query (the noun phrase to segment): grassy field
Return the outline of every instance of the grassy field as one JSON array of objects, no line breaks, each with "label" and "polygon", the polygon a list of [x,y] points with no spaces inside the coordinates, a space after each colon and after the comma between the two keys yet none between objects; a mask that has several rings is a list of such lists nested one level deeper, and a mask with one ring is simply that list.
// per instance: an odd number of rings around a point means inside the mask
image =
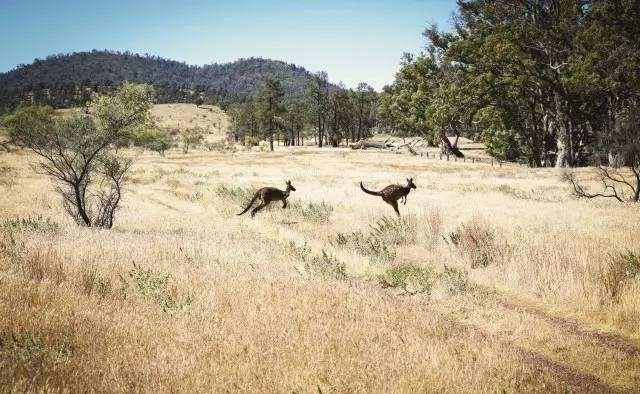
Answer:
[{"label": "grassy field", "polygon": [[[0,155],[0,384],[2,391],[287,392],[593,392],[640,391],[640,273],[632,272],[640,247],[638,206],[593,200],[574,200],[555,170],[439,161],[402,154],[342,149],[283,148],[273,153],[169,153],[163,158],[144,152],[135,163],[124,205],[111,232],[76,227],[65,215],[50,181],[32,170],[33,156],[17,153]],[[256,187],[267,185],[283,188],[288,178],[296,188],[285,211],[277,204],[252,218],[238,215]],[[362,194],[357,183],[376,189],[412,176],[418,187],[401,207],[402,220],[380,198]],[[581,169],[580,176],[587,180],[590,171]]]}]

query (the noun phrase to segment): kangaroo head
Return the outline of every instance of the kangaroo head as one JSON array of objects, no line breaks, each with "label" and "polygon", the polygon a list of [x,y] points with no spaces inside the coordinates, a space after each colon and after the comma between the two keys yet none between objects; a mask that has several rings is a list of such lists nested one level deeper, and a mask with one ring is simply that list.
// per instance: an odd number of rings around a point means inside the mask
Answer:
[{"label": "kangaroo head", "polygon": [[413,178],[407,178],[407,187],[412,188],[410,189],[415,189],[417,188],[413,181]]},{"label": "kangaroo head", "polygon": [[295,186],[294,188],[290,180],[287,180],[286,183],[287,189],[285,190],[290,191],[296,191]]}]

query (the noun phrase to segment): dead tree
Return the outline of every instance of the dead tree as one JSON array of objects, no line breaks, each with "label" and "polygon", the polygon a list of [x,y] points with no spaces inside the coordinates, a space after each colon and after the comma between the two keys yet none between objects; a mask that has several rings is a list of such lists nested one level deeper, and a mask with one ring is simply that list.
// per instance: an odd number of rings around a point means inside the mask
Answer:
[{"label": "dead tree", "polygon": [[[597,166],[598,178],[602,186],[602,191],[595,193],[587,191],[583,185],[578,182],[574,172],[565,172],[562,179],[567,182],[572,186],[573,194],[579,198],[613,198],[620,202],[628,201],[631,202],[640,202],[640,168],[633,166],[629,167],[633,175],[633,179],[629,179],[621,170],[607,168],[603,166]],[[626,189],[630,192],[625,195],[621,189]]]}]

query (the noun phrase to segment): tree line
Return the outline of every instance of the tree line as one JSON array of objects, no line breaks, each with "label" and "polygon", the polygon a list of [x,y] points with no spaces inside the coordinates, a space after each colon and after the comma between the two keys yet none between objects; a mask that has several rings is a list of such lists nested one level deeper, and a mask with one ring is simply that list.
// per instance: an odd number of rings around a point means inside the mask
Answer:
[{"label": "tree line", "polygon": [[126,81],[154,85],[157,103],[196,103],[199,99],[208,104],[226,106],[253,96],[268,74],[280,79],[286,96],[303,96],[312,74],[301,67],[280,61],[258,58],[240,59],[231,63],[193,66],[155,56],[134,54],[127,52],[95,51],[50,56],[45,59],[36,59],[32,64],[19,66],[8,72],[0,75],[0,114],[9,112],[20,105],[40,105],[64,108],[84,106],[89,102],[93,93],[112,94]]},{"label": "tree line", "polygon": [[396,79],[380,94],[379,121],[399,134],[425,137],[432,145],[443,144],[443,149],[458,152],[454,137],[464,136],[484,142],[489,153],[498,159],[522,162],[534,167],[546,166],[569,167],[594,164],[638,167],[640,78],[640,3],[633,0],[511,0],[507,1],[459,0],[453,31],[443,33],[435,25],[425,29],[426,51],[418,56],[404,54]]},{"label": "tree line", "polygon": [[341,84],[337,86],[330,84],[326,72],[317,72],[307,85],[305,94],[301,97],[285,97],[280,81],[272,76],[266,77],[262,86],[254,97],[243,102],[231,104],[226,110],[231,119],[229,135],[232,140],[243,145],[256,145],[263,139],[269,142],[269,149],[273,150],[274,140],[281,142],[286,146],[296,146],[305,145],[304,138],[311,139],[320,147],[326,146],[337,147],[343,143],[347,144],[369,137],[373,128],[377,122],[377,94],[372,87],[365,83],[360,83],[356,89],[347,89]]}]

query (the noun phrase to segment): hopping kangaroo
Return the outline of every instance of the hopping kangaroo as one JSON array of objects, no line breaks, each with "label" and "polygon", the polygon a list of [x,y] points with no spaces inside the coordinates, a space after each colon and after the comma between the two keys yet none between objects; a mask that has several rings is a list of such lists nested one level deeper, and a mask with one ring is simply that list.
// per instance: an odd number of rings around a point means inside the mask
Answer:
[{"label": "hopping kangaroo", "polygon": [[248,211],[256,200],[260,199],[262,202],[251,211],[251,218],[259,211],[267,206],[273,201],[277,201],[279,200],[283,202],[282,208],[287,208],[287,202],[286,200],[289,196],[291,191],[296,191],[289,180],[286,183],[286,190],[283,191],[274,187],[264,187],[259,189],[254,195],[252,199],[247,206],[241,213],[237,214],[238,216],[242,215]]},{"label": "hopping kangaroo", "polygon": [[369,190],[364,187],[362,182],[360,182],[360,186],[363,191],[368,194],[382,197],[383,201],[384,201],[393,207],[393,208],[399,217],[400,213],[398,209],[398,205],[397,201],[403,198],[403,202],[406,206],[406,200],[407,196],[412,189],[416,189],[416,186],[413,182],[413,178],[407,178],[407,186],[395,185],[390,185],[378,192]]}]

